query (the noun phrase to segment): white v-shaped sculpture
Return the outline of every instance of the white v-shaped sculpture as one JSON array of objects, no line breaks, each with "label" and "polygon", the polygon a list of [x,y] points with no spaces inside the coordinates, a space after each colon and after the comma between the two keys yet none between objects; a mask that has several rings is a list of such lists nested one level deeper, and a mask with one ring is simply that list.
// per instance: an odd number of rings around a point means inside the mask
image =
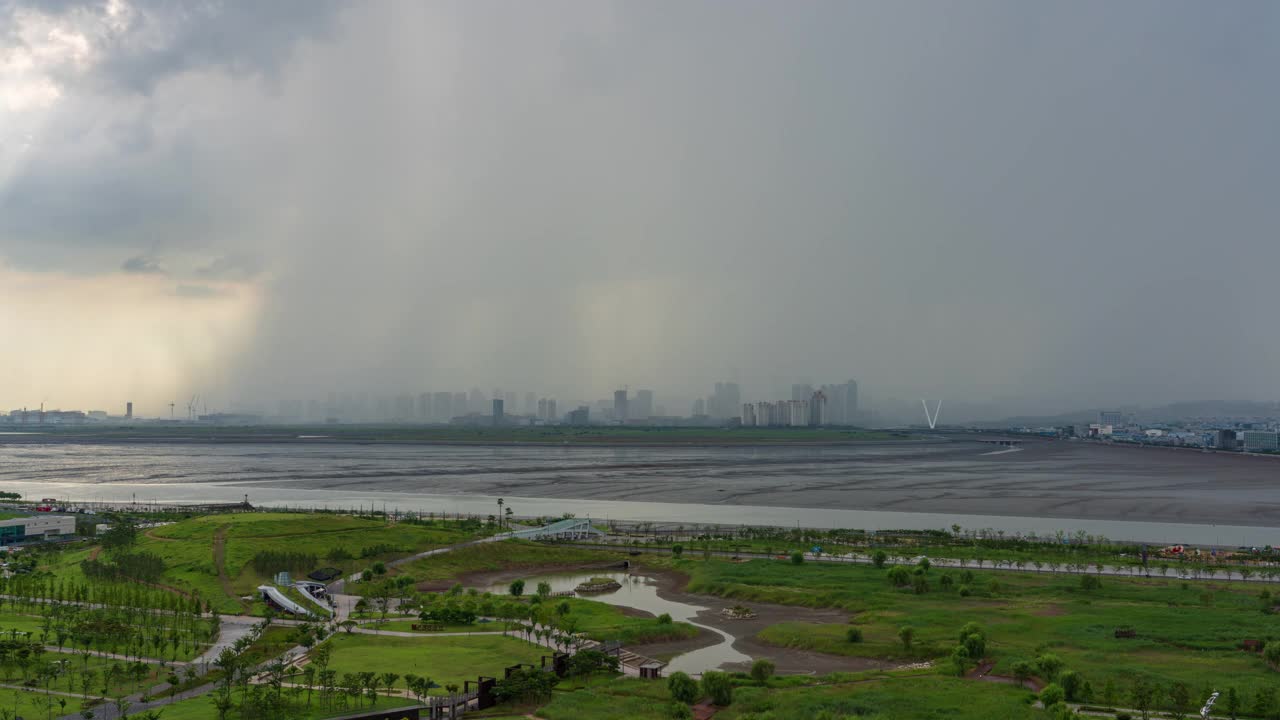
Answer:
[{"label": "white v-shaped sculpture", "polygon": [[930,430],[935,429],[935,428],[940,412],[942,401],[940,398],[938,401],[936,407],[931,414],[927,401],[921,398],[921,401]]}]

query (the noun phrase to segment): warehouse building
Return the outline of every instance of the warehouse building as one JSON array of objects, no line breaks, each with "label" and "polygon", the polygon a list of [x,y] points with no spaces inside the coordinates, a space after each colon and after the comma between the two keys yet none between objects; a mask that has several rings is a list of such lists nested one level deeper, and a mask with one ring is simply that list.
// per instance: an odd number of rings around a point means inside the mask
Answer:
[{"label": "warehouse building", "polygon": [[27,542],[35,542],[47,540],[56,540],[76,534],[76,525],[74,516],[56,515],[38,515],[27,517],[19,517],[0,521],[0,546],[4,546]]}]

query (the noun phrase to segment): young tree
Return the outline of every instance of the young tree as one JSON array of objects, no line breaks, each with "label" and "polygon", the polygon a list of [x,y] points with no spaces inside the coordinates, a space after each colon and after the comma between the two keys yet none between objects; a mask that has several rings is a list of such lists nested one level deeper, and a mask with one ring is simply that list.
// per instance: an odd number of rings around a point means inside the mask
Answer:
[{"label": "young tree", "polygon": [[1063,668],[1064,662],[1057,656],[1052,654],[1046,653],[1037,658],[1036,665],[1043,679],[1051,682],[1056,680],[1058,672]]},{"label": "young tree", "polygon": [[1174,682],[1171,686],[1168,692],[1169,701],[1171,706],[1175,720],[1183,720],[1192,709],[1192,702],[1190,690],[1186,684],[1181,682]]},{"label": "young tree", "polygon": [[510,583],[509,588],[509,594],[515,597],[519,597],[523,595],[525,585],[525,581],[522,579],[517,579]]},{"label": "young tree", "polygon": [[699,688],[697,682],[684,672],[676,671],[669,676],[667,685],[673,699],[682,703],[690,704],[698,700]]},{"label": "young tree", "polygon": [[674,544],[672,548],[672,554],[674,558],[679,559],[681,558],[684,549],[682,545],[678,544]]},{"label": "young tree", "polygon": [[393,695],[392,691],[395,684],[400,678],[399,674],[391,672],[381,673],[380,679],[382,686],[385,688],[386,694],[389,698]]},{"label": "young tree", "polygon": [[1241,700],[1238,692],[1233,685],[1227,689],[1225,700],[1225,707],[1231,720],[1237,720],[1237,716],[1242,706]]},{"label": "young tree", "polygon": [[1025,660],[1020,660],[1013,663],[1011,668],[1014,676],[1018,681],[1020,687],[1025,687],[1026,683],[1034,673],[1034,669],[1031,663]]},{"label": "young tree", "polygon": [[1131,691],[1131,696],[1134,706],[1141,713],[1143,720],[1149,720],[1151,710],[1155,704],[1157,690],[1155,686],[1140,677],[1135,681]]},{"label": "young tree", "polygon": [[882,550],[877,550],[872,556],[872,564],[877,568],[883,568],[886,563],[888,556],[886,552]]},{"label": "young tree", "polygon": [[717,671],[708,671],[703,674],[701,685],[702,691],[711,698],[713,704],[722,707],[726,707],[732,704],[733,690],[732,681],[728,674]]}]

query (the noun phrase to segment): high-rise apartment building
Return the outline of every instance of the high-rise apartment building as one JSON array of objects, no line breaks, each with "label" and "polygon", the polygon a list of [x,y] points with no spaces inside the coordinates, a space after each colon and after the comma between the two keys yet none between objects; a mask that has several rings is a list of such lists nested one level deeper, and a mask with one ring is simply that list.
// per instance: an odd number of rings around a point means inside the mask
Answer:
[{"label": "high-rise apartment building", "polygon": [[628,419],[628,403],[627,390],[623,389],[614,392],[614,399],[613,408],[615,421],[624,422]]},{"label": "high-rise apartment building", "polygon": [[504,423],[504,400],[500,398],[494,398],[492,401],[492,424],[496,426]]},{"label": "high-rise apartment building", "polygon": [[653,390],[642,389],[636,391],[634,399],[629,408],[629,418],[643,420],[653,416]]},{"label": "high-rise apartment building", "polygon": [[455,395],[449,392],[435,392],[432,397],[430,419],[436,422],[449,422],[455,414],[453,403]]},{"label": "high-rise apartment building", "polygon": [[807,424],[810,426],[820,426],[829,424],[829,418],[827,412],[827,396],[821,391],[817,391],[812,394],[808,402],[808,419]]},{"label": "high-rise apartment building", "polygon": [[707,400],[706,414],[717,419],[723,419],[738,417],[742,406],[741,399],[741,391],[738,383],[726,382],[717,382],[714,387],[713,395]]}]

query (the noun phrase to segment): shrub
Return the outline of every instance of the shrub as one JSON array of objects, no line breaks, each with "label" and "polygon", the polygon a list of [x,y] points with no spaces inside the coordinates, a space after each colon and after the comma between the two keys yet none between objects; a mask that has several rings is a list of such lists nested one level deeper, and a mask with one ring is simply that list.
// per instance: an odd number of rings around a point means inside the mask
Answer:
[{"label": "shrub", "polygon": [[775,664],[767,659],[762,658],[755,660],[750,669],[750,675],[753,681],[760,685],[764,685],[774,673],[776,668]]},{"label": "shrub", "polygon": [[791,554],[790,559],[791,563],[795,565],[801,565],[804,561],[804,557],[802,552],[796,551]]},{"label": "shrub", "polygon": [[887,572],[886,577],[890,584],[900,588],[911,583],[911,574],[907,569],[900,566],[894,566]]},{"label": "shrub", "polygon": [[924,594],[928,592],[929,586],[926,578],[922,575],[916,575],[912,581],[912,589],[915,594]]},{"label": "shrub", "polygon": [[674,701],[667,706],[667,717],[671,720],[692,720],[693,714],[690,705]]},{"label": "shrub", "polygon": [[1065,694],[1062,688],[1055,684],[1048,684],[1040,693],[1039,697],[1044,706],[1048,708],[1063,702],[1065,699]]},{"label": "shrub", "polygon": [[516,597],[523,595],[525,585],[525,581],[521,579],[518,579],[509,584],[509,594]]},{"label": "shrub", "polygon": [[1081,577],[1080,585],[1082,589],[1087,591],[1094,590],[1101,588],[1102,583],[1099,577],[1095,575],[1083,574]]},{"label": "shrub", "polygon": [[697,700],[699,691],[698,684],[687,673],[676,671],[669,676],[667,684],[669,692],[674,700],[686,704],[691,704]]},{"label": "shrub", "polygon": [[667,613],[661,613],[657,618],[657,623],[660,625],[670,625],[673,621],[671,616]]},{"label": "shrub", "polygon": [[872,563],[877,568],[883,568],[887,560],[888,556],[886,552],[882,550],[877,550],[872,556]]},{"label": "shrub", "polygon": [[903,645],[904,650],[910,651],[914,639],[915,631],[913,627],[909,625],[904,625],[898,629],[898,636]]},{"label": "shrub", "polygon": [[713,704],[722,707],[728,706],[732,703],[733,685],[730,676],[724,672],[714,671],[708,671],[703,674],[701,685],[703,692],[711,698]]},{"label": "shrub", "polygon": [[957,593],[962,597],[968,597],[972,594],[970,588],[966,585],[961,585]]},{"label": "shrub", "polygon": [[942,588],[949,590],[954,584],[954,579],[949,573],[942,575],[939,582]]},{"label": "shrub", "polygon": [[672,546],[672,554],[674,558],[679,559],[682,555],[684,549],[682,545],[677,544]]},{"label": "shrub", "polygon": [[1280,670],[1280,641],[1272,641],[1265,644],[1262,655],[1265,661],[1274,669]]},{"label": "shrub", "polygon": [[850,643],[858,643],[863,641],[863,633],[860,627],[851,627],[846,630],[846,640]]}]

